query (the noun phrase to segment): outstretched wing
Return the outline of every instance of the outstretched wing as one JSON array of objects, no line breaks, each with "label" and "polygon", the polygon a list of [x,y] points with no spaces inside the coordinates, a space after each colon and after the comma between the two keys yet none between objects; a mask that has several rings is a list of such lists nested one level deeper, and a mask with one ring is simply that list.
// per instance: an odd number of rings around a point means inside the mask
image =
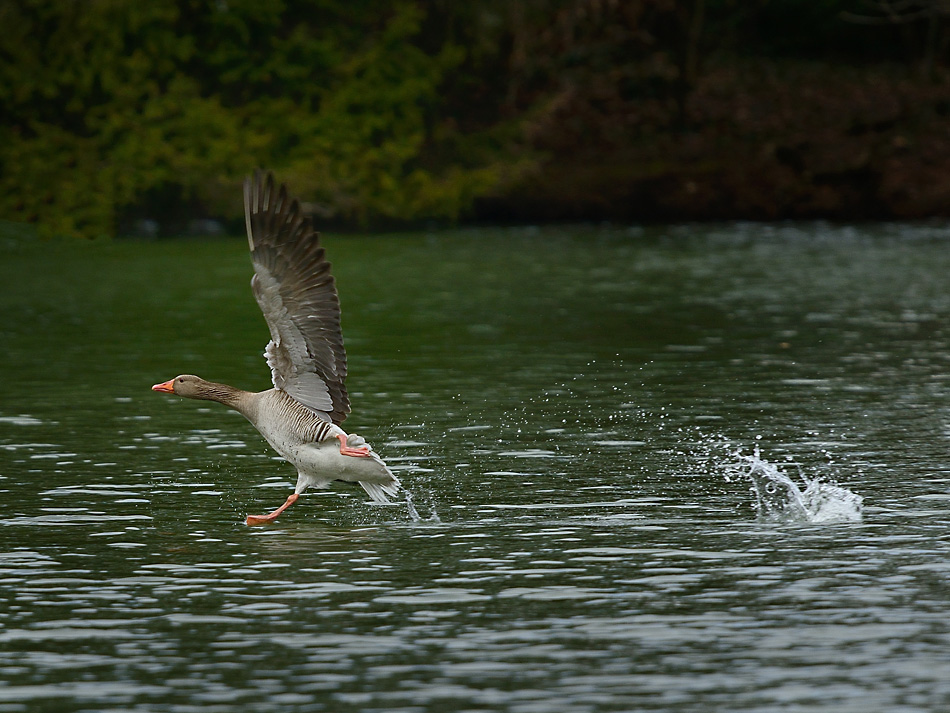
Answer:
[{"label": "outstretched wing", "polygon": [[297,199],[290,198],[284,185],[276,190],[272,173],[257,172],[245,180],[244,197],[247,232],[255,274],[251,281],[252,290],[270,330],[271,340],[266,347],[265,356],[272,373],[273,385],[299,402],[336,424],[342,423],[351,409],[345,386],[346,360],[340,321],[340,306],[333,276],[311,219],[302,217]]}]

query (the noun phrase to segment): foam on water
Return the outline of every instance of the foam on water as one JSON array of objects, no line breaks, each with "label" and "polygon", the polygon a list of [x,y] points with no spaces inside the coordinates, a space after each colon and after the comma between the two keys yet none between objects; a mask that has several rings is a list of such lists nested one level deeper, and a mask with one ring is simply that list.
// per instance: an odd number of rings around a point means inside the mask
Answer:
[{"label": "foam on water", "polygon": [[727,480],[746,479],[752,483],[752,491],[756,499],[754,505],[761,520],[776,522],[832,523],[862,521],[862,497],[844,487],[823,481],[819,478],[811,479],[799,472],[802,487],[791,478],[761,456],[757,447],[751,455],[735,454],[735,460],[725,464],[725,476]]}]

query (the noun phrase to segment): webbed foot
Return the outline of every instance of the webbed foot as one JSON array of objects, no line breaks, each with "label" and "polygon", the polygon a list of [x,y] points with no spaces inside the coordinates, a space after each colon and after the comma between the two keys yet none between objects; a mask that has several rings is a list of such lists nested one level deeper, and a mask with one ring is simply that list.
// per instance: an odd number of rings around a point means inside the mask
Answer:
[{"label": "webbed foot", "polygon": [[366,444],[364,439],[358,435],[352,434],[348,436],[343,434],[337,434],[336,436],[340,441],[340,453],[343,455],[357,457],[366,457],[370,456],[371,450],[370,446]]}]

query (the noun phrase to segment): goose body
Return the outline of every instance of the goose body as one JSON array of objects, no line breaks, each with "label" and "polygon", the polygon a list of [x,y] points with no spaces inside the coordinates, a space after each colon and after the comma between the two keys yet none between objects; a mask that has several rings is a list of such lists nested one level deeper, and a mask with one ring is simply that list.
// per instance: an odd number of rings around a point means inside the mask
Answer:
[{"label": "goose body", "polygon": [[[250,395],[252,407],[244,415],[258,430],[273,449],[297,468],[298,480],[295,491],[298,495],[309,487],[325,488],[334,480],[359,483],[376,502],[388,502],[387,495],[395,495],[398,491],[398,482],[383,461],[360,436],[346,433],[338,426],[316,416],[284,392],[276,388]],[[357,450],[368,449],[368,456],[346,455],[341,452],[341,445]]]},{"label": "goose body", "polygon": [[264,354],[271,371],[274,388],[253,393],[185,374],[156,385],[151,389],[189,398],[216,401],[243,414],[276,452],[298,469],[295,491],[279,509],[267,515],[246,517],[249,525],[273,521],[309,487],[325,488],[336,479],[361,485],[374,501],[385,503],[400,490],[399,482],[381,458],[360,436],[346,433],[340,426],[351,408],[345,386],[346,360],[340,324],[340,310],[334,279],[310,220],[301,216],[297,201],[288,196],[285,185],[276,190],[272,175],[259,172],[245,182],[245,211],[249,244],[255,273],[250,284],[272,335]]}]

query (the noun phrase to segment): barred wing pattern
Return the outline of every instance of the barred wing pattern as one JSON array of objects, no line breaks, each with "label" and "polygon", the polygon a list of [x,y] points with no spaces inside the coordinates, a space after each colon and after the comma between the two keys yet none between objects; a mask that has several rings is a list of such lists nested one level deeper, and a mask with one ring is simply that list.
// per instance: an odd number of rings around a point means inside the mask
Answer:
[{"label": "barred wing pattern", "polygon": [[339,425],[350,411],[349,398],[345,387],[346,359],[341,329],[339,301],[333,276],[311,219],[303,217],[297,200],[288,196],[285,185],[275,188],[273,174],[256,171],[253,177],[246,179],[244,187],[245,216],[249,243],[255,274],[251,281],[252,290],[270,330],[271,339],[264,352],[275,386],[322,417]]}]

